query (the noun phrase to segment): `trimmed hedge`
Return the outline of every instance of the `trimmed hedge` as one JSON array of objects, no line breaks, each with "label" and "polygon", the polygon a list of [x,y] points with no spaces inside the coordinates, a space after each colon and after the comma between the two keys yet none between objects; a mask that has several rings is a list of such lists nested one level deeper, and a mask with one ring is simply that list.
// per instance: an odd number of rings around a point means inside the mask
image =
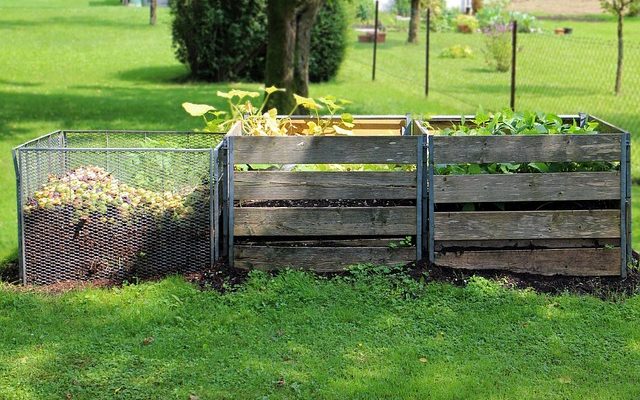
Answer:
[{"label": "trimmed hedge", "polygon": [[[211,81],[231,81],[236,80],[263,81],[266,55],[267,31],[266,0],[236,0],[232,1],[220,0],[172,0],[171,4],[173,45],[177,59],[188,66],[193,77]],[[318,15],[312,33],[310,63],[310,80],[316,82],[329,80],[336,75],[345,53],[348,19],[345,8],[345,0],[331,0],[326,2]]]},{"label": "trimmed hedge", "polygon": [[343,0],[331,0],[326,2],[319,12],[312,31],[311,42],[311,49],[309,69],[309,79],[313,82],[318,82],[327,81],[335,77],[344,58],[347,42],[348,17],[346,8]]}]

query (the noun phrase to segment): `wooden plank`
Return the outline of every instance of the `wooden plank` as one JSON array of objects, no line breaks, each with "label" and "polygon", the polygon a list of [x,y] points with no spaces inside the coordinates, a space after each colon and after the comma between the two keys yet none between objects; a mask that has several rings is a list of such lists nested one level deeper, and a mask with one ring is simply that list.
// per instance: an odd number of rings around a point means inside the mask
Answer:
[{"label": "wooden plank", "polygon": [[503,136],[431,136],[434,143],[434,161],[439,164],[464,163],[483,163],[506,162],[516,163],[527,162],[560,162],[615,161],[620,160],[620,152],[621,134],[578,134],[576,135],[525,135]]},{"label": "wooden plank", "polygon": [[248,237],[237,241],[238,244],[250,246],[264,246],[297,247],[382,247],[399,246],[405,237],[381,238],[350,238],[346,239],[331,237],[319,239],[310,239],[297,237],[293,239],[282,238],[274,239],[266,237]]},{"label": "wooden plank", "polygon": [[297,199],[416,199],[416,172],[290,172],[251,171],[247,172],[235,172],[235,200],[274,200]]},{"label": "wooden plank", "polygon": [[288,208],[268,207],[235,207],[235,214],[234,235],[239,236],[325,236],[412,235],[416,234],[416,212],[415,207],[303,207]]},{"label": "wooden plank", "polygon": [[250,163],[284,163],[301,164],[334,163],[350,164],[354,163],[379,164],[415,164],[417,156],[417,137],[411,136],[383,137],[323,136],[299,136],[279,137],[242,136],[233,138],[235,162],[239,164]]},{"label": "wooden plank", "polygon": [[285,247],[251,246],[236,245],[234,265],[239,268],[248,269],[254,268],[267,270],[290,267],[312,270],[318,272],[333,272],[340,271],[351,265],[369,263],[377,265],[393,265],[406,264],[415,260],[416,254],[415,248],[403,248],[393,249],[386,247]]},{"label": "wooden plank", "polygon": [[546,275],[604,276],[618,276],[620,272],[620,248],[608,249],[600,248],[598,249],[559,249],[525,250],[470,251],[459,253],[452,252],[444,253],[437,253],[435,263],[440,266],[453,268],[482,270],[486,269],[507,270],[513,272]]},{"label": "wooden plank", "polygon": [[528,201],[564,201],[587,200],[618,200],[620,196],[620,178],[618,172],[576,172],[572,173],[490,174],[474,175],[438,175],[434,177],[435,203],[505,202]]},{"label": "wooden plank", "polygon": [[505,239],[545,239],[578,238],[620,238],[620,210],[571,210],[569,211],[519,211],[497,212],[435,212],[435,240],[482,240]]},{"label": "wooden plank", "polygon": [[[406,118],[373,119],[369,118],[365,118],[361,119],[357,118],[354,121],[354,126],[353,130],[369,130],[373,131],[378,130],[394,130],[398,133],[406,124]],[[316,118],[310,118],[300,119],[294,118],[290,122],[297,131],[307,127],[307,122],[310,121],[316,122]],[[341,121],[339,117],[333,119],[337,122]]]},{"label": "wooden plank", "polygon": [[620,247],[620,239],[524,239],[518,240],[504,239],[502,240],[473,240],[435,241],[435,251],[448,251],[490,249],[496,250],[519,249],[550,248],[589,248],[609,246]]}]

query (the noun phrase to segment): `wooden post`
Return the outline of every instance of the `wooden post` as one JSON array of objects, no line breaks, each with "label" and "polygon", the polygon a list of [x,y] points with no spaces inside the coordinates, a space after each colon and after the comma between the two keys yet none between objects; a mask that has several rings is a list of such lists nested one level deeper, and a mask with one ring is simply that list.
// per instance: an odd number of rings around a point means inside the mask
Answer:
[{"label": "wooden post", "polygon": [[151,0],[150,3],[150,25],[156,25],[157,19],[157,0]]},{"label": "wooden post", "polygon": [[426,45],[425,68],[425,96],[429,96],[429,71],[430,59],[429,61],[430,53],[430,23],[431,9],[430,6],[427,10],[426,23]]},{"label": "wooden post", "polygon": [[379,2],[380,1],[376,0],[375,5],[375,14],[374,37],[374,41],[373,58],[372,81],[375,81],[376,67],[376,63],[377,43],[378,34],[379,20],[379,13],[378,15],[379,7]]}]

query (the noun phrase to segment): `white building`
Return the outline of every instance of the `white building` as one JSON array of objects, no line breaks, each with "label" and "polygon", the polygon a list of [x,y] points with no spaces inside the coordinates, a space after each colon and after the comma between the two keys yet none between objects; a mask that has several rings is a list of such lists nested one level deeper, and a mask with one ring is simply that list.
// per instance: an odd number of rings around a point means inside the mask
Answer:
[{"label": "white building", "polygon": [[446,0],[446,4],[448,8],[455,8],[459,10],[461,12],[466,12],[471,9],[472,5],[472,1],[470,0]]}]

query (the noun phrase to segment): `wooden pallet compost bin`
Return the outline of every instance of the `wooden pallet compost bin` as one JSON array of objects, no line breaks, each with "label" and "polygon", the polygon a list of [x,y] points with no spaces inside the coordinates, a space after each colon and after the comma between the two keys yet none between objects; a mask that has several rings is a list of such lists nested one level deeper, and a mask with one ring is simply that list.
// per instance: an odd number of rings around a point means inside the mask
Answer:
[{"label": "wooden pallet compost bin", "polygon": [[[407,119],[403,116],[377,117],[355,117],[354,136],[309,136],[263,137],[241,136],[238,127],[228,135],[230,204],[229,227],[230,234],[229,253],[230,263],[239,268],[271,269],[289,267],[311,269],[320,272],[337,271],[354,264],[405,264],[421,257],[421,248],[415,246],[419,223],[417,191],[418,173],[415,169],[423,138],[407,135]],[[303,171],[267,170],[246,170],[248,165],[252,169],[265,164],[316,165]],[[384,171],[353,171],[348,168],[360,164],[379,164],[400,166],[396,169]],[[294,117],[294,126],[302,127],[305,123],[303,118]]]},{"label": "wooden pallet compost bin", "polygon": [[[630,167],[629,134],[599,120],[598,134],[513,135],[509,136],[441,136],[434,134],[433,128],[443,128],[460,123],[460,117],[437,117],[425,123],[416,123],[416,130],[428,135],[429,157],[427,175],[429,186],[425,212],[427,218],[426,237],[430,261],[441,266],[465,269],[496,269],[547,275],[559,274],[584,276],[595,275],[625,276],[630,253]],[[527,163],[531,162],[575,163],[592,162],[620,162],[620,169],[603,172],[573,172],[459,175],[438,175],[436,166],[452,164]],[[573,119],[596,119],[583,116],[563,117],[567,123]]]}]

